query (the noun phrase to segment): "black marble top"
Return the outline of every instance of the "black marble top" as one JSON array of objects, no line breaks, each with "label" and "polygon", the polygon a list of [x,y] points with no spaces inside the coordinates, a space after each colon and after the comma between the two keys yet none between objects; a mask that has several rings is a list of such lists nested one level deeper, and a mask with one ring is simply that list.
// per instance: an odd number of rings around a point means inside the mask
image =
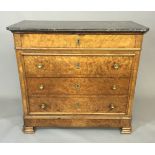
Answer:
[{"label": "black marble top", "polygon": [[146,27],[137,23],[130,21],[37,21],[25,20],[10,26],[6,29],[9,30],[13,32],[74,32],[102,32],[106,33],[117,32],[133,32],[144,33],[148,31],[150,29]]}]

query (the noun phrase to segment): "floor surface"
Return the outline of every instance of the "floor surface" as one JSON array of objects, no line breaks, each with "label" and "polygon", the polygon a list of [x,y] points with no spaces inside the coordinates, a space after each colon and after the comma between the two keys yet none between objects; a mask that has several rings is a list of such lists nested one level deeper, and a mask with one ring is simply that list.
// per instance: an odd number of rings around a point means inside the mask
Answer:
[{"label": "floor surface", "polygon": [[126,134],[120,134],[120,129],[98,128],[85,129],[53,128],[44,128],[36,130],[35,134],[24,134],[22,131],[23,120],[22,119],[22,108],[20,99],[0,99],[0,126],[1,124],[0,131],[0,142],[17,142],[24,143],[22,142],[30,143],[34,142],[67,143],[93,143],[91,142],[98,143],[121,142],[125,143],[138,142],[155,142],[155,106],[154,99],[144,98],[136,98],[135,101],[133,115],[133,123],[132,121],[133,129],[133,133],[125,135]]}]

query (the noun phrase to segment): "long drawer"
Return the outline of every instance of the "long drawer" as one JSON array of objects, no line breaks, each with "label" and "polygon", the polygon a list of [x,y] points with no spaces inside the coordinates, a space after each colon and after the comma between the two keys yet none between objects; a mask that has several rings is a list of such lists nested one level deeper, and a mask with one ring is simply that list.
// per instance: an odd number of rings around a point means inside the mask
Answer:
[{"label": "long drawer", "polygon": [[97,35],[93,34],[84,34],[82,35],[74,34],[33,34],[22,34],[21,37],[22,47],[27,48],[135,48],[136,44],[136,35],[118,35],[120,34],[114,35],[107,34],[102,35],[98,34]]},{"label": "long drawer", "polygon": [[33,56],[24,56],[24,59],[26,74],[27,77],[74,77],[78,76],[83,77],[130,77],[132,63],[133,61],[133,56],[127,55],[111,55],[107,56],[107,55],[83,56],[72,55],[54,56],[37,56],[31,55]]},{"label": "long drawer", "polygon": [[128,100],[127,97],[117,96],[113,96],[95,97],[90,96],[88,97],[47,97],[49,98],[43,97],[30,97],[29,100],[29,112],[32,114],[47,114],[52,113],[50,114],[59,113],[70,113],[74,114],[81,113],[120,113],[126,113]]},{"label": "long drawer", "polygon": [[29,96],[34,95],[43,95],[52,94],[61,95],[65,94],[68,95],[68,94],[72,95],[76,94],[81,95],[95,95],[93,94],[100,95],[106,94],[108,95],[112,95],[116,94],[121,95],[128,94],[129,84],[129,78],[27,78],[28,92],[28,94]]}]

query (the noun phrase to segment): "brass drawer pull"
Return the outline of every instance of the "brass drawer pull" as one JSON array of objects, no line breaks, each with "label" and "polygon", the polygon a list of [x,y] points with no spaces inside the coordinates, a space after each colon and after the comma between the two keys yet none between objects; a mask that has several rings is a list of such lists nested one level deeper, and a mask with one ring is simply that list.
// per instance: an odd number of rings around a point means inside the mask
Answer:
[{"label": "brass drawer pull", "polygon": [[120,65],[119,67],[119,64],[115,63],[113,66],[114,69],[119,69]]},{"label": "brass drawer pull", "polygon": [[37,63],[37,68],[39,69],[43,68],[43,64],[39,63],[38,65]]},{"label": "brass drawer pull", "polygon": [[76,41],[76,45],[79,46],[80,46],[80,41],[79,37]]},{"label": "brass drawer pull", "polygon": [[40,90],[43,90],[44,89],[44,85],[42,83],[39,87]]},{"label": "brass drawer pull", "polygon": [[113,104],[109,104],[111,105],[109,106],[112,111],[114,108],[115,108]]},{"label": "brass drawer pull", "polygon": [[47,105],[43,103],[43,104],[40,105],[40,108],[44,110],[47,108]]},{"label": "brass drawer pull", "polygon": [[80,69],[80,63],[76,63],[75,66],[76,69]]},{"label": "brass drawer pull", "polygon": [[80,84],[76,83],[74,86],[76,90],[80,89]]},{"label": "brass drawer pull", "polygon": [[117,89],[116,85],[113,85],[112,88],[112,90],[116,90]]}]

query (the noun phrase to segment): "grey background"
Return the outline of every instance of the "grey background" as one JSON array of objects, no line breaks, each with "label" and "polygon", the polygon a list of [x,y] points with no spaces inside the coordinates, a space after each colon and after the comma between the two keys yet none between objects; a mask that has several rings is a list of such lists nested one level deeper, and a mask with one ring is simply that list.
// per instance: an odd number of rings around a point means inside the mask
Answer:
[{"label": "grey background", "polygon": [[[155,102],[154,104],[155,96],[155,37],[155,12],[0,12],[0,126],[1,124],[0,133],[0,142],[155,142]],[[22,109],[17,67],[12,34],[6,30],[6,27],[22,20],[69,20],[73,21],[80,20],[84,21],[89,20],[99,21],[102,20],[116,20],[120,21],[127,20],[131,20],[137,22],[150,28],[150,31],[144,35],[143,47],[139,69],[134,103],[133,116],[133,133],[130,135],[121,135],[118,129],[62,129],[52,128],[42,129],[38,129],[34,135],[26,135],[22,133],[21,129],[23,124],[22,119]]]}]

